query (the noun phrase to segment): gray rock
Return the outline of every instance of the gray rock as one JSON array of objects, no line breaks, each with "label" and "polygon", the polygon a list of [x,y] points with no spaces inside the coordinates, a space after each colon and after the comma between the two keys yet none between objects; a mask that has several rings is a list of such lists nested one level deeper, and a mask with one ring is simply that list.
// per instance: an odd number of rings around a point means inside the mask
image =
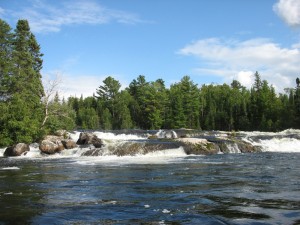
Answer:
[{"label": "gray rock", "polygon": [[93,145],[97,148],[101,148],[103,145],[103,143],[101,139],[96,136],[96,135],[91,133],[83,132],[84,133],[80,133],[79,139],[77,140],[76,144],[81,145],[88,145],[92,144]]}]

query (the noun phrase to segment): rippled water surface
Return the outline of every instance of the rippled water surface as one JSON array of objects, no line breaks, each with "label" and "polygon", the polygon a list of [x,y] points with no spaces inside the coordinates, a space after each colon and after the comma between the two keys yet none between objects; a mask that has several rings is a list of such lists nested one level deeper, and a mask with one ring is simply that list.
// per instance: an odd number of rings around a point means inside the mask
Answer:
[{"label": "rippled water surface", "polygon": [[41,159],[11,158],[0,158],[0,224],[300,224],[300,153],[261,153],[259,154],[237,154],[206,156],[185,156],[157,162],[153,159],[149,161],[145,158],[125,158],[120,157],[111,161],[93,157],[79,158],[45,158]]}]

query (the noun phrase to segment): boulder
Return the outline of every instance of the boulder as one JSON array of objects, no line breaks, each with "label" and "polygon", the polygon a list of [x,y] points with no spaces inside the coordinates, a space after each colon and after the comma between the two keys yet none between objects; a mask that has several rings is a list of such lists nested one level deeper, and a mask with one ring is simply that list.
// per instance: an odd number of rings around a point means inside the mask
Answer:
[{"label": "boulder", "polygon": [[7,148],[4,153],[4,156],[19,156],[29,151],[30,151],[30,149],[29,145],[28,145],[24,143],[19,143],[15,145]]},{"label": "boulder", "polygon": [[42,152],[48,154],[54,154],[59,152],[65,149],[69,149],[76,148],[77,146],[75,142],[71,139],[64,139],[64,137],[63,136],[47,135],[40,143],[39,148],[41,151]]},{"label": "boulder", "polygon": [[78,140],[76,143],[76,144],[81,145],[88,145],[92,144],[93,145],[97,148],[101,148],[103,145],[103,143],[101,139],[96,136],[96,135],[91,133],[83,132],[82,134],[81,132]]},{"label": "boulder", "polygon": [[63,143],[62,144],[63,137],[59,136],[49,135],[45,137],[44,140],[41,141],[39,147],[40,151],[47,154],[54,154],[61,151],[65,149]]}]

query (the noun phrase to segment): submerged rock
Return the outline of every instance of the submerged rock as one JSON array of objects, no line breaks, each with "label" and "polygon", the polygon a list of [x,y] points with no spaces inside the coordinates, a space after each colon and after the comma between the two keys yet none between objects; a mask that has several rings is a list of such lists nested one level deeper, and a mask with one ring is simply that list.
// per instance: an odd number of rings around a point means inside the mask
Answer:
[{"label": "submerged rock", "polygon": [[105,155],[103,149],[95,148],[96,149],[91,149],[86,151],[81,154],[81,156],[101,156]]},{"label": "submerged rock", "polygon": [[72,149],[77,147],[77,145],[74,140],[70,139],[65,139],[61,141],[65,149]]},{"label": "submerged rock", "polygon": [[142,155],[153,152],[158,151],[170,149],[177,149],[181,146],[180,143],[176,142],[156,141],[124,141],[114,145],[105,146],[104,148],[100,148],[90,149],[82,153],[82,156],[100,156],[109,155],[124,156],[128,155],[132,156],[137,155]]},{"label": "submerged rock", "polygon": [[28,145],[24,143],[19,143],[15,145],[7,148],[4,153],[4,156],[20,156],[25,153],[29,151],[30,151],[30,149],[29,145]]}]

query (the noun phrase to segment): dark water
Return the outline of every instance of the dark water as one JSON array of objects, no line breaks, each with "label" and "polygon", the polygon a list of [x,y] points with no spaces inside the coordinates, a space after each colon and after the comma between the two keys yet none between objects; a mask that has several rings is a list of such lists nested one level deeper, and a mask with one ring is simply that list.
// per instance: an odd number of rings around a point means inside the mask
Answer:
[{"label": "dark water", "polygon": [[[78,163],[78,158],[36,159],[22,159],[0,158],[0,224],[177,224],[300,224],[300,153],[262,153],[260,154],[235,154],[200,157],[193,156],[181,157],[169,161],[156,164],[144,162],[119,164],[114,162],[104,164],[100,161],[93,163]],[[91,157],[89,162],[94,162]]]}]

